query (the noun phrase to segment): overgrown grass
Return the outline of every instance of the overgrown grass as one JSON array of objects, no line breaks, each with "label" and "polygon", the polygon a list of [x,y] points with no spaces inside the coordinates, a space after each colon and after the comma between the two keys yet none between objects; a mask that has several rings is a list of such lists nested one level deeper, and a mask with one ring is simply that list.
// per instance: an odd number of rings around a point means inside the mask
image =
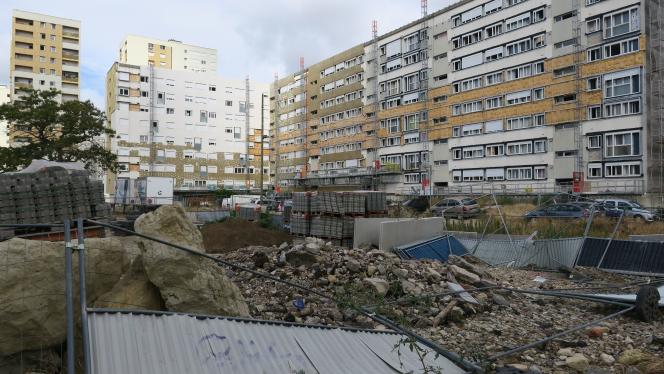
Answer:
[{"label": "overgrown grass", "polygon": [[[563,218],[557,219],[537,218],[529,221],[521,217],[504,213],[508,211],[514,211],[515,206],[506,206],[502,208],[509,233],[513,235],[531,235],[534,231],[538,232],[537,238],[542,239],[571,238],[583,236],[588,220],[580,219],[571,219]],[[615,239],[626,239],[631,235],[664,234],[664,222],[642,223],[644,222],[631,218],[624,218],[616,232]],[[476,219],[468,220],[448,220],[447,229],[451,231],[462,231],[482,233],[489,217],[483,216]],[[589,236],[596,237],[609,237],[615,229],[618,219],[596,216],[593,220],[589,232]],[[506,234],[506,232],[499,219],[497,212],[495,210],[487,227],[486,233]]]}]

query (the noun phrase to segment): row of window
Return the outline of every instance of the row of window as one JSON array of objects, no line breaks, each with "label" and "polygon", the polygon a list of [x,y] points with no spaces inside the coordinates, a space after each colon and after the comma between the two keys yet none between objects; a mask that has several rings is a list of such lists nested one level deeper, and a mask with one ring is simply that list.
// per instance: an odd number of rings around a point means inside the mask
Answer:
[{"label": "row of window", "polygon": [[320,87],[320,92],[322,93],[329,92],[341,87],[354,83],[361,81],[364,73],[360,72],[349,76],[326,84]]},{"label": "row of window", "polygon": [[509,7],[527,1],[525,0],[492,0],[481,5],[451,17],[452,21],[454,27],[460,26],[501,10],[505,7]]},{"label": "row of window", "polygon": [[502,181],[507,180],[511,181],[532,180],[543,180],[547,179],[547,166],[528,166],[524,167],[494,168],[480,169],[458,170],[452,170],[452,178],[453,182],[471,182],[494,181]]},{"label": "row of window", "polygon": [[362,114],[362,108],[354,108],[348,110],[324,116],[320,118],[320,124],[326,124],[331,123],[345,119],[352,118],[356,117]]},{"label": "row of window", "polygon": [[501,107],[521,104],[544,99],[544,87],[527,90],[514,92],[499,96],[489,98],[482,100],[476,100],[454,105],[452,107],[452,114],[456,116],[457,115],[467,114]]},{"label": "row of window", "polygon": [[352,143],[342,144],[334,146],[321,147],[321,154],[330,154],[346,152],[355,151],[360,151],[362,148],[362,142],[354,142]]},{"label": "row of window", "polygon": [[350,136],[355,135],[361,133],[362,129],[362,125],[353,125],[355,126],[350,126],[333,130],[321,131],[320,134],[320,140],[326,140],[331,139],[339,137]]},{"label": "row of window", "polygon": [[461,137],[477,135],[485,133],[490,133],[523,129],[545,125],[545,114],[541,113],[539,114],[507,118],[503,121],[502,119],[494,120],[483,123],[477,123],[453,127],[452,134],[453,137]]},{"label": "row of window", "polygon": [[452,83],[452,89],[454,93],[458,93],[493,85],[501,83],[505,81],[510,81],[545,73],[544,62],[539,60],[538,62],[530,63],[491,73],[457,82]]},{"label": "row of window", "polygon": [[516,30],[534,23],[545,20],[544,7],[526,12],[490,25],[483,28],[472,31],[452,39],[452,45],[453,49],[459,49],[502,34],[505,32]]},{"label": "row of window", "polygon": [[363,90],[360,90],[351,92],[329,99],[320,101],[320,108],[328,108],[333,106],[338,105],[355,100],[363,98]]},{"label": "row of window", "polygon": [[537,153],[543,153],[547,152],[547,139],[539,139],[532,141],[527,141],[503,143],[457,148],[452,149],[452,155],[454,160],[471,159],[489,157],[509,156],[530,154]]},{"label": "row of window", "polygon": [[404,132],[419,130],[419,123],[427,120],[427,112],[420,112],[418,113],[413,113],[403,116],[403,129],[402,126],[402,117],[396,117],[385,119],[380,121],[380,129],[387,129],[389,134],[397,133],[401,131],[406,131]]},{"label": "row of window", "polygon": [[319,76],[324,77],[332,74],[352,67],[361,64],[363,61],[363,54],[355,57],[327,68],[321,71]]},{"label": "row of window", "polygon": [[458,71],[483,64],[526,52],[546,46],[545,33],[541,33],[533,36],[488,49],[460,58],[455,59],[451,61],[452,71]]},{"label": "row of window", "polygon": [[428,160],[428,152],[417,152],[415,153],[398,154],[390,155],[385,155],[380,157],[380,162],[383,167],[389,168],[392,166],[396,166],[404,170],[417,170],[421,168]]}]

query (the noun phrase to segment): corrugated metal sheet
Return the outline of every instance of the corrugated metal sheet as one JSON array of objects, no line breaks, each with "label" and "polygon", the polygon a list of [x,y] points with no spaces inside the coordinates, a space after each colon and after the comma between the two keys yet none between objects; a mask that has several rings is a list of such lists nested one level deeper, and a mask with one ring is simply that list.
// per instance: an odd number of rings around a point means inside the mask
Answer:
[{"label": "corrugated metal sheet", "polygon": [[606,249],[610,239],[598,238],[589,238],[585,241],[576,265],[580,266],[597,267],[605,251],[607,252],[601,265],[602,270],[603,269],[638,274],[645,274],[664,275],[664,243],[638,241],[612,240],[610,246],[607,251]]},{"label": "corrugated metal sheet", "polygon": [[164,313],[96,311],[89,315],[93,374],[139,373],[144,374],[170,374],[193,373],[201,374],[250,373],[315,373],[326,374],[349,373],[423,373],[423,366],[439,368],[445,373],[464,373],[464,371],[445,358],[432,353],[425,356],[425,364],[404,344],[398,352],[394,347],[400,344],[401,335],[392,333],[296,325],[282,323]]},{"label": "corrugated metal sheet", "polygon": [[443,261],[447,261],[450,254],[461,256],[467,254],[467,252],[463,245],[455,238],[451,236],[446,235],[444,236],[440,236],[432,239],[421,241],[397,247],[395,247],[395,252],[403,259],[429,259]]},{"label": "corrugated metal sheet", "polygon": [[508,240],[493,240],[485,238],[484,240],[474,239],[460,239],[461,244],[473,255],[490,264],[495,265],[504,265],[511,264],[517,267],[521,267],[533,265],[539,268],[554,269],[560,268],[561,266],[572,267],[583,242],[582,238],[539,240],[531,242],[524,240],[514,240],[513,244]]}]

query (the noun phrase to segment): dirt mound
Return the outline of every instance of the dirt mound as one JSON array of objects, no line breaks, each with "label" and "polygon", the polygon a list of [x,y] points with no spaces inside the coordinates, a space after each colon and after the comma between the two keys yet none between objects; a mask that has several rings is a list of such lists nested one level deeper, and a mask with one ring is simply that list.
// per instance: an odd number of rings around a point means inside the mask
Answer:
[{"label": "dirt mound", "polygon": [[244,247],[253,246],[268,246],[276,245],[278,246],[284,242],[291,242],[294,238],[287,233],[279,230],[266,228],[261,227],[258,223],[239,219],[226,219],[225,221],[216,223],[208,224],[202,227],[201,231],[203,236],[205,249],[209,253],[223,253],[237,250]]}]

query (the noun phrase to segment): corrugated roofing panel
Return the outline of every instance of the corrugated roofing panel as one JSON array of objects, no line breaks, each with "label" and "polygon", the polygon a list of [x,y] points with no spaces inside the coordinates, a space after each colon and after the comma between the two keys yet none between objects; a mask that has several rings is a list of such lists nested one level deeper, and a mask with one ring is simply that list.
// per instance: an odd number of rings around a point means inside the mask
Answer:
[{"label": "corrugated roofing panel", "polygon": [[[423,365],[418,356],[403,344],[398,353],[395,347],[399,345],[402,335],[384,332],[290,325],[284,323],[172,314],[96,311],[89,314],[93,374],[137,373],[141,374],[226,373],[316,373],[325,374],[348,373],[424,373]],[[441,368],[444,373],[465,373],[463,370],[444,357],[432,353],[425,356],[427,367]]]},{"label": "corrugated roofing panel", "polygon": [[450,254],[461,256],[467,254],[467,252],[463,245],[455,238],[451,236],[446,235],[433,238],[428,240],[420,241],[397,247],[394,248],[401,258],[406,259],[429,259],[443,261],[447,261]]}]

